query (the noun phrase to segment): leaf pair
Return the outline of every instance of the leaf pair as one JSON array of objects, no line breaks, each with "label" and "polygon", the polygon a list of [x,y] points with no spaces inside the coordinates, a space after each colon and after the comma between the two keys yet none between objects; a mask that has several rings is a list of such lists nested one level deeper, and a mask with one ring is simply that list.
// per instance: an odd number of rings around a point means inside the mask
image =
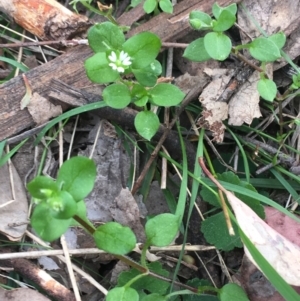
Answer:
[{"label": "leaf pair", "polygon": [[68,228],[74,222],[72,218],[75,214],[81,216],[85,209],[85,205],[82,200],[92,191],[96,175],[96,168],[93,161],[85,157],[73,157],[62,165],[58,173],[58,176],[56,181],[48,177],[42,176],[35,177],[26,187],[37,204],[33,212],[31,219],[31,223],[36,232],[46,241],[51,241],[61,236]]}]

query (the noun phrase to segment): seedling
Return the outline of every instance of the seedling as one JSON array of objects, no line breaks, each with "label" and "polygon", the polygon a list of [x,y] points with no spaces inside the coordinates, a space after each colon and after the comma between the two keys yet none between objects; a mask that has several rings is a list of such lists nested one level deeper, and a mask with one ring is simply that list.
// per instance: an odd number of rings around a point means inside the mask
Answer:
[{"label": "seedling", "polygon": [[149,32],[144,32],[136,35],[126,40],[122,30],[117,26],[109,22],[94,25],[88,32],[88,38],[89,44],[95,54],[85,61],[85,69],[90,80],[97,83],[110,84],[103,91],[102,95],[103,99],[108,106],[117,109],[121,109],[126,107],[132,103],[143,109],[136,115],[134,124],[137,131],[141,136],[148,140],[152,138],[157,131],[160,123],[157,115],[149,109],[152,106],[170,107],[178,105],[183,99],[185,95],[180,89],[173,85],[168,83],[157,83],[158,77],[162,71],[161,65],[156,59],[161,46],[161,42],[158,36]]}]

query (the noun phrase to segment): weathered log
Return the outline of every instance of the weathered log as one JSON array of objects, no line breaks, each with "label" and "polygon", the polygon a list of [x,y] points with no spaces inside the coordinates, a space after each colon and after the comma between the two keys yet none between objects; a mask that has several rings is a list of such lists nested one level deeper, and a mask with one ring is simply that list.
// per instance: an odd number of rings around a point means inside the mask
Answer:
[{"label": "weathered log", "polygon": [[91,24],[87,17],[77,14],[76,14],[69,10],[58,2],[54,0],[0,0],[0,11],[4,12],[14,20],[18,24],[25,29],[43,40],[69,39],[82,33],[85,33]]},{"label": "weathered log", "polygon": [[[51,91],[51,78],[59,79],[69,85],[79,88],[83,88],[92,85],[86,75],[83,64],[84,60],[91,56],[92,52],[88,46],[77,46],[48,63],[33,69],[27,72],[26,76],[33,91],[48,99]],[[25,87],[22,77],[19,76],[1,85],[0,86],[0,141],[6,138],[14,135],[27,128],[34,126],[34,121],[26,108],[23,110],[20,109],[20,102],[25,93]],[[207,1],[191,0],[187,0],[180,3],[174,7],[174,14],[171,15],[163,13],[157,16],[140,26],[130,31],[128,35],[130,36],[143,31],[151,31],[159,36],[163,42],[184,36],[187,32],[191,30],[188,21],[188,16],[191,11],[197,9],[210,13],[214,0]],[[223,0],[218,3],[223,6],[238,1]],[[126,14],[121,18],[127,25],[126,18]]]}]

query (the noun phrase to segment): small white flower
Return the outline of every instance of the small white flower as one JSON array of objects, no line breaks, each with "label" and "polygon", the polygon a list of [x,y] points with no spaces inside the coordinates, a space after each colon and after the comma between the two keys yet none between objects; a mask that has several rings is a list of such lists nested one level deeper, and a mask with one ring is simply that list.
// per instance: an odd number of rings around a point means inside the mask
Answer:
[{"label": "small white flower", "polygon": [[116,53],[117,52],[112,51],[108,58],[110,61],[109,65],[113,70],[117,70],[119,73],[123,73],[128,66],[132,64],[131,59],[127,53],[122,50],[118,57]]}]

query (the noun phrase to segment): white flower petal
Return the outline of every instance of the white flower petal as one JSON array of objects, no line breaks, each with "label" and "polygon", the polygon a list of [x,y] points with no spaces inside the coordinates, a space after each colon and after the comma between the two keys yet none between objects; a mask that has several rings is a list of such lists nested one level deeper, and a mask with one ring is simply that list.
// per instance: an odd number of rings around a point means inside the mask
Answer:
[{"label": "white flower petal", "polygon": [[123,73],[125,70],[123,67],[119,66],[118,65],[117,70],[118,72]]},{"label": "white flower petal", "polygon": [[117,70],[118,68],[116,64],[114,63],[109,63],[109,65],[113,70]]},{"label": "white flower petal", "polygon": [[110,55],[110,56],[107,57],[111,60],[109,61],[116,62],[117,60],[117,56],[115,52],[113,50]]},{"label": "white flower petal", "polygon": [[128,54],[122,50],[119,57],[120,57],[121,62],[122,61],[129,56],[128,55]]},{"label": "white flower petal", "polygon": [[132,58],[128,57],[122,61],[122,64],[126,66],[127,66],[131,65],[131,61],[129,60]]}]

